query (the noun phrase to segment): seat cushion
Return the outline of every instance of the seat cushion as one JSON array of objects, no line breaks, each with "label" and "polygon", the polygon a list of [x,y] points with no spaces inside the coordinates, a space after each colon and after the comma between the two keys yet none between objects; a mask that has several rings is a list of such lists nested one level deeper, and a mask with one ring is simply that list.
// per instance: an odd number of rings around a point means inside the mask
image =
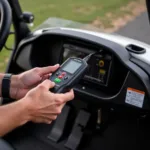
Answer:
[{"label": "seat cushion", "polygon": [[8,144],[10,143],[8,143],[2,139],[0,139],[0,150],[15,150]]}]

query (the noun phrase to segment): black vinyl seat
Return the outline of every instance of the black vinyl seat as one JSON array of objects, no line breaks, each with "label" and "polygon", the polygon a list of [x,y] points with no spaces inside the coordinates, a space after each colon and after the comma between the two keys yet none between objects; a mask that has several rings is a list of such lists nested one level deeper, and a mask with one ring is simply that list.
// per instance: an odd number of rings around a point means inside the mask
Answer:
[{"label": "black vinyl seat", "polygon": [[11,147],[12,146],[8,144],[10,143],[8,143],[2,139],[0,139],[0,150],[15,150]]}]

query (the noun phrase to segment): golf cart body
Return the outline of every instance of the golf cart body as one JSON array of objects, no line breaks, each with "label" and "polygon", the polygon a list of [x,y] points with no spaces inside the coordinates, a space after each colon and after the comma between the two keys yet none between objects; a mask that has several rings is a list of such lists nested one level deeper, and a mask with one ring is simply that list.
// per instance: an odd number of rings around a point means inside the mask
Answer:
[{"label": "golf cart body", "polygon": [[[13,9],[12,14],[15,31],[15,43],[6,72],[9,73],[17,74],[35,67],[42,67],[61,63],[69,57],[74,56],[82,58],[93,52],[100,52],[89,59],[89,69],[85,75],[78,84],[74,86],[75,96],[74,100],[66,104],[62,112],[54,122],[50,125],[29,123],[15,130],[8,134],[3,138],[9,145],[12,149],[19,150],[30,150],[34,149],[39,150],[65,150],[69,149],[74,150],[121,150],[145,150],[149,148],[150,135],[150,58],[150,45],[144,43],[139,41],[115,34],[110,34],[102,32],[85,30],[85,26],[80,29],[64,27],[51,27],[39,28],[31,32],[26,24],[32,22],[33,17],[30,13],[22,14],[19,4],[17,0],[9,0],[9,4]],[[13,101],[4,99],[3,104]],[[5,41],[8,34],[7,32],[4,40]],[[147,6],[149,6],[149,1],[147,1]],[[8,16],[9,20],[12,16]]]}]

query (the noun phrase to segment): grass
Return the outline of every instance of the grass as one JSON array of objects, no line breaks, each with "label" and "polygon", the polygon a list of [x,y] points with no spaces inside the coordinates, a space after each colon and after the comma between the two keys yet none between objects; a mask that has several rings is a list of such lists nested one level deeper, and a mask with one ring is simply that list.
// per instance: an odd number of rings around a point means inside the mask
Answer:
[{"label": "grass", "polygon": [[[35,21],[34,23],[35,27],[40,24],[49,17],[57,17],[67,19],[84,23],[90,23],[98,17],[101,18],[102,22],[107,26],[109,26],[109,22],[106,18],[106,13],[110,13],[118,15],[120,14],[120,10],[121,7],[126,5],[130,2],[133,1],[137,1],[135,0],[35,0],[37,1],[31,0],[20,0],[21,5],[23,10],[26,11],[31,11],[35,16]],[[5,67],[6,67],[8,57],[11,53],[9,52],[4,49],[0,54],[0,71],[3,72]],[[8,41],[8,45],[12,45],[12,39],[11,37]],[[127,12],[121,12],[121,14],[127,13],[129,12]]]},{"label": "grass", "polygon": [[35,25],[37,25],[39,24],[49,17],[53,17],[53,16],[62,18],[76,21],[84,23],[88,23],[91,22],[97,18],[97,16],[100,16],[100,18],[104,18],[106,13],[110,12],[112,13],[116,13],[116,14],[120,12],[119,8],[129,3],[132,0],[35,0],[37,1],[29,0],[20,0],[22,7],[23,5],[23,10],[28,10],[34,13],[35,15]]}]

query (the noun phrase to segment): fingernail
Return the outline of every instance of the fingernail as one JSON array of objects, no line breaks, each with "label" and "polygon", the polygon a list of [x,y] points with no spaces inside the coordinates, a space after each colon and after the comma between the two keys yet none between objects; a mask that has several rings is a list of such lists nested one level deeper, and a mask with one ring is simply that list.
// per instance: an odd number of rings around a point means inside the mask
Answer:
[{"label": "fingernail", "polygon": [[55,64],[57,65],[53,65],[55,66],[59,66],[59,64]]},{"label": "fingernail", "polygon": [[51,121],[48,121],[47,124],[51,124]]},{"label": "fingernail", "polygon": [[52,82],[53,85],[55,85],[55,82]]}]

